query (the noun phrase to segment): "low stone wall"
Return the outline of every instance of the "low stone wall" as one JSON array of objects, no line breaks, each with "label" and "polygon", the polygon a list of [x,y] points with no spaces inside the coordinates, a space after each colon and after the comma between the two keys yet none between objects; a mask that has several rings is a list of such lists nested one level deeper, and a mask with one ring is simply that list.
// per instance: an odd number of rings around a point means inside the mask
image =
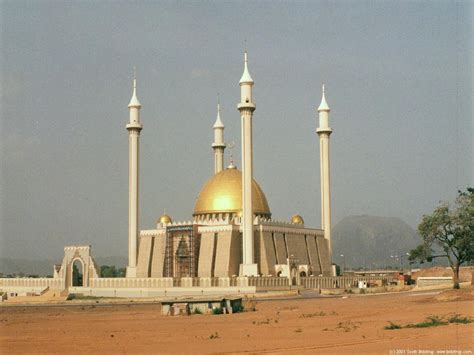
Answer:
[{"label": "low stone wall", "polygon": [[[178,289],[195,288],[199,289],[208,288],[235,288],[251,287],[261,290],[283,290],[290,287],[289,279],[285,277],[211,277],[201,277],[169,278],[164,277],[162,278],[91,278],[89,288],[94,289],[109,289],[113,290],[126,289],[167,289],[174,288]],[[322,289],[351,288],[358,287],[358,281],[364,281],[375,286],[379,286],[388,285],[397,280],[389,276],[384,277],[370,276],[358,277],[350,276],[341,276],[339,277],[303,277],[299,278],[299,286],[311,289]],[[36,289],[48,287],[51,289],[56,289],[63,290],[65,284],[63,278],[0,278],[0,291],[7,287],[10,289],[27,287]],[[418,278],[421,279],[437,279],[434,281],[429,281],[438,283],[451,282],[451,278]],[[69,290],[74,289],[69,286]]]},{"label": "low stone wall", "polygon": [[131,298],[154,297],[182,297],[205,296],[240,295],[253,294],[256,292],[256,288],[251,286],[245,286],[241,287],[181,287],[159,288],[122,288],[70,287],[69,289],[69,293],[81,294],[85,296],[102,297],[118,297]]},{"label": "low stone wall", "polygon": [[378,286],[389,285],[392,283],[397,281],[396,279],[390,276],[381,276],[383,277],[375,276],[365,276],[361,277],[345,276],[340,276],[336,277],[301,277],[300,280],[301,285],[305,288],[314,289],[329,289],[344,288],[342,289],[351,288],[357,288],[359,281],[364,281],[370,284]]},{"label": "low stone wall", "polygon": [[289,287],[290,286],[289,279],[286,277],[249,277],[248,280],[248,284],[251,286],[255,286],[260,289],[264,288],[267,289],[284,289]]},{"label": "low stone wall", "polygon": [[111,288],[115,289],[120,288],[164,288],[183,287],[187,288],[192,287],[199,287],[203,288],[216,287],[244,287],[249,286],[248,278],[244,277],[229,278],[229,277],[214,278],[206,277],[195,278],[189,277],[183,278],[96,278],[90,280],[90,288]]},{"label": "low stone wall", "polygon": [[449,284],[453,283],[453,278],[451,277],[418,277],[417,280],[417,286],[420,287],[434,286],[438,285]]},{"label": "low stone wall", "polygon": [[3,289],[5,287],[24,287],[35,288],[48,287],[52,289],[62,289],[65,281],[61,278],[0,278],[0,289]]},{"label": "low stone wall", "polygon": [[47,286],[3,286],[0,288],[2,292],[4,292],[9,296],[25,296],[29,294],[38,296],[42,294],[50,288]]}]

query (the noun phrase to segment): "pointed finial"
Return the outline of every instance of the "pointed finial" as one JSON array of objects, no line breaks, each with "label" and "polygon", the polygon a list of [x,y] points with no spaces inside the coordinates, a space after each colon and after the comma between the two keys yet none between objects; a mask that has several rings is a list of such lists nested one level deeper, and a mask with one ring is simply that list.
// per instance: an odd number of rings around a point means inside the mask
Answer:
[{"label": "pointed finial", "polygon": [[233,148],[235,147],[235,143],[234,141],[230,143],[229,143],[227,147],[229,148],[230,154],[230,162],[228,168],[229,169],[234,169],[236,168],[234,164],[233,155]]},{"label": "pointed finial", "polygon": [[322,98],[319,108],[318,106],[318,111],[330,111],[330,109],[327,103],[325,96],[325,84],[323,84],[322,87]]},{"label": "pointed finial", "polygon": [[213,127],[214,129],[219,128],[224,128],[224,125],[221,120],[220,115],[220,105],[219,100],[218,98],[217,111],[217,117],[215,123]]},{"label": "pointed finial", "polygon": [[248,55],[246,50],[244,53],[244,71],[239,83],[241,84],[244,83],[252,83],[253,85],[253,80],[248,70]]},{"label": "pointed finial", "polygon": [[129,108],[134,107],[140,108],[141,106],[141,105],[137,97],[137,92],[136,94],[137,88],[136,72],[136,68],[134,65],[134,71],[133,88],[132,97],[128,106]]}]

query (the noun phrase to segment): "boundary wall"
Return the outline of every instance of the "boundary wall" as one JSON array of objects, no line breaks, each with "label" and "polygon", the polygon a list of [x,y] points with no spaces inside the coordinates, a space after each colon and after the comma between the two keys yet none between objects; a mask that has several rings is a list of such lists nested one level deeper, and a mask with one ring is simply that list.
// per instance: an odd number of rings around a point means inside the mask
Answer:
[{"label": "boundary wall", "polygon": [[[271,290],[287,289],[291,286],[310,289],[330,289],[358,287],[359,280],[380,286],[387,285],[397,281],[393,276],[372,276],[350,277],[346,276],[332,277],[317,277],[299,277],[290,282],[290,278],[282,277],[196,277],[172,278],[90,278],[89,287],[66,287],[69,293],[80,293],[93,296],[122,297],[147,297],[176,295],[231,294],[254,293],[258,290],[273,289]],[[64,278],[0,278],[0,290],[28,292],[39,292],[47,288],[62,291],[65,287]],[[441,281],[439,277],[437,282]]]}]

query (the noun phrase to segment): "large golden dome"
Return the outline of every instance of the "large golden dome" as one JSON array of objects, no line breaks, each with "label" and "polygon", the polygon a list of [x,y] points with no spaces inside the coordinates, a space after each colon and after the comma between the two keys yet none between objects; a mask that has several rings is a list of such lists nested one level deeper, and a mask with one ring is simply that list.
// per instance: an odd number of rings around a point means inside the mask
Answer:
[{"label": "large golden dome", "polygon": [[[211,177],[204,186],[198,196],[195,206],[193,216],[203,217],[214,214],[238,214],[242,209],[242,172],[234,167],[230,167]],[[253,180],[252,187],[253,210],[255,215],[270,218],[271,214],[265,195],[255,180]]]}]

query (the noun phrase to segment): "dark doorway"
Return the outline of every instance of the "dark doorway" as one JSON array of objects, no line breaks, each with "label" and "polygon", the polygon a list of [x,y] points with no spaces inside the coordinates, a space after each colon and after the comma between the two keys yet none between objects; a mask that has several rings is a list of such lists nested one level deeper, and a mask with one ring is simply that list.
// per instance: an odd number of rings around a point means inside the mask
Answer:
[{"label": "dark doorway", "polygon": [[72,286],[78,287],[82,287],[83,285],[83,265],[81,261],[76,259],[73,263],[72,268]]}]

